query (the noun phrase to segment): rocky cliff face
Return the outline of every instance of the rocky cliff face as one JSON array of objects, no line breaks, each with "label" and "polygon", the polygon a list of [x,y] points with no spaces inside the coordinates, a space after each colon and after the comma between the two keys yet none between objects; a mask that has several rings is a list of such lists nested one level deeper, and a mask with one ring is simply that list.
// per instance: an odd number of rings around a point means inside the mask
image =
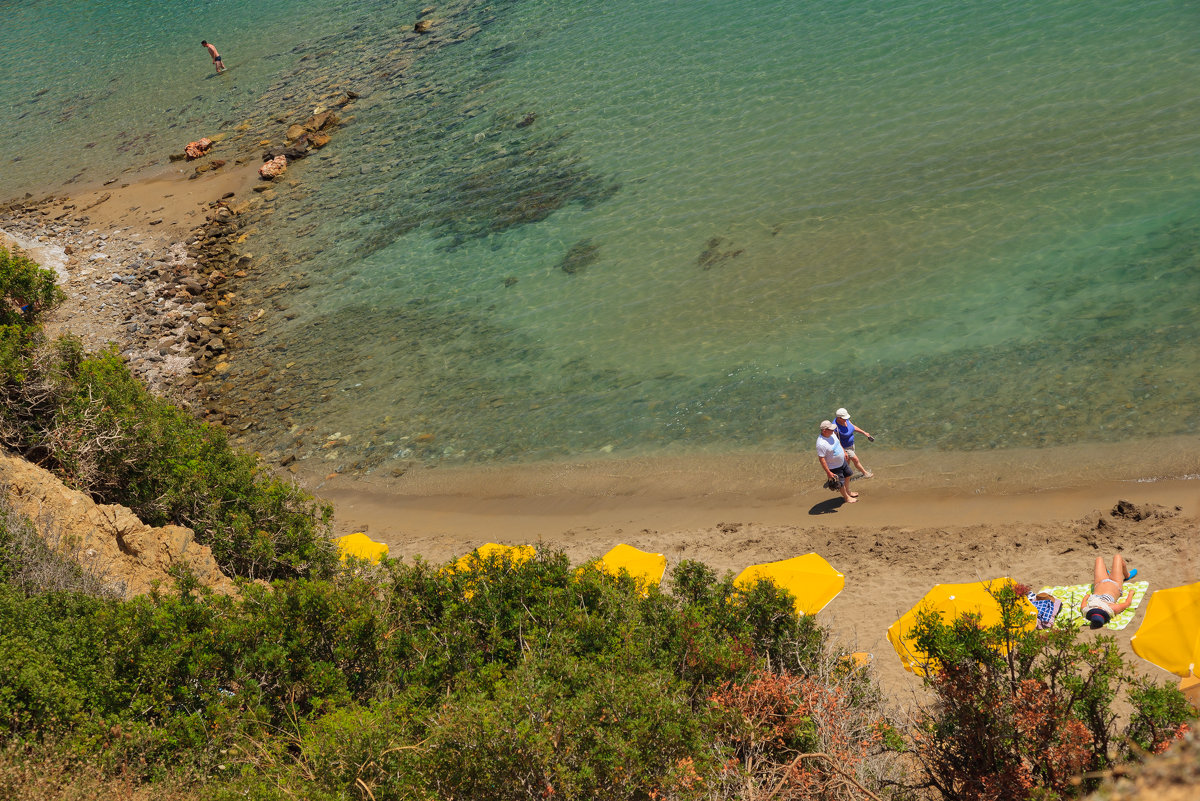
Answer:
[{"label": "rocky cliff face", "polygon": [[208,546],[197,544],[190,529],[177,526],[151,527],[144,524],[127,508],[119,505],[99,505],[83,494],[68,488],[49,472],[12,455],[0,451],[0,493],[6,496],[12,511],[29,519],[51,546],[78,559],[85,567],[104,577],[106,583],[121,589],[127,598],[148,592],[156,581],[170,587],[172,580],[166,572],[173,566],[186,563],[201,582],[223,594],[235,594],[235,586],[219,569]]}]

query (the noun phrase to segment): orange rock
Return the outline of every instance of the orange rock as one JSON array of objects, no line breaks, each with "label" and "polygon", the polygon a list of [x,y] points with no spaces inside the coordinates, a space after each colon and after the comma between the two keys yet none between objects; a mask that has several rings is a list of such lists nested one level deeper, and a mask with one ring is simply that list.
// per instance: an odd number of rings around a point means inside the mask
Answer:
[{"label": "orange rock", "polygon": [[209,547],[196,543],[191,529],[171,525],[155,528],[142,523],[128,508],[116,505],[96,505],[87,495],[68,488],[49,472],[20,458],[0,453],[0,472],[8,486],[8,500],[13,511],[36,522],[36,527],[49,546],[78,561],[84,569],[98,573],[110,587],[127,597],[149,592],[156,583],[172,584],[168,569],[186,562],[200,581],[222,594],[236,594],[235,585],[219,570]]},{"label": "orange rock", "polygon": [[201,138],[203,139],[191,142],[186,146],[184,152],[187,159],[192,160],[202,157],[211,148],[212,142],[209,138]]},{"label": "orange rock", "polygon": [[287,158],[283,155],[279,155],[274,158],[264,163],[259,169],[259,175],[264,179],[271,180],[281,175],[287,170]]}]

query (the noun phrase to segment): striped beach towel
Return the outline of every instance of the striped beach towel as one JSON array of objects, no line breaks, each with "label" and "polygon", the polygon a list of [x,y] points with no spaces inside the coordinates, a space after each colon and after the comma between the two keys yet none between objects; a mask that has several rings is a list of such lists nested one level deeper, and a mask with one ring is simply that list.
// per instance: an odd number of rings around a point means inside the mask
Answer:
[{"label": "striped beach towel", "polygon": [[[1040,591],[1050,593],[1062,601],[1062,609],[1058,618],[1083,627],[1089,623],[1082,615],[1079,607],[1081,603],[1092,591],[1092,584],[1080,584],[1049,587],[1044,588]],[[1149,585],[1148,581],[1126,582],[1122,592],[1122,600],[1129,587],[1134,589],[1133,602],[1129,608],[1114,617],[1105,627],[1110,630],[1122,630],[1132,621],[1138,607],[1145,596]]]}]

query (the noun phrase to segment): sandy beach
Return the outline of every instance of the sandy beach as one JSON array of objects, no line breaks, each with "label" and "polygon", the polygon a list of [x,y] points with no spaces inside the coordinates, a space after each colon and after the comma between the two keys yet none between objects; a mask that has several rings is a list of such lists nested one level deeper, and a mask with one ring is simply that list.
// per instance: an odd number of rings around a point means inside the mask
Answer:
[{"label": "sandy beach", "polygon": [[[667,555],[669,568],[685,558],[703,561],[721,573],[816,551],[847,576],[845,589],[819,617],[844,643],[873,654],[875,669],[885,691],[901,703],[920,687],[919,680],[904,672],[884,636],[887,626],[935,584],[1010,576],[1035,587],[1085,581],[1095,556],[1121,551],[1155,590],[1200,580],[1200,437],[1147,439],[1138,446],[1066,444],[1058,448],[959,453],[896,451],[881,443],[861,453],[877,477],[854,483],[862,502],[848,507],[820,484],[810,410],[797,410],[796,448],[793,453],[606,457],[590,461],[470,468],[412,466],[400,474],[356,474],[339,463],[336,452],[279,469],[334,505],[336,534],[362,531],[388,544],[394,557],[444,561],[486,542],[541,545],[565,551],[576,563],[596,558],[620,542]],[[187,180],[187,167],[173,166],[148,176],[57,196],[38,213],[48,221],[64,210],[88,208],[89,227],[154,251],[164,251],[204,221],[213,201],[234,192],[233,203],[245,199],[256,180],[253,169],[242,164]],[[64,255],[52,236],[23,236],[19,242],[34,256],[61,254],[70,297],[55,319],[54,331],[75,330],[93,347],[126,337],[127,287],[78,278],[89,257],[85,251]],[[1118,500],[1132,501],[1144,519],[1112,515]],[[1117,637],[1126,647],[1141,620],[1142,611]],[[85,299],[75,289],[83,282],[90,287]],[[1149,673],[1169,676],[1141,662]]]},{"label": "sandy beach", "polygon": [[[392,556],[444,561],[486,542],[541,545],[565,551],[575,563],[597,558],[619,542],[666,555],[669,569],[683,559],[700,560],[722,573],[816,551],[846,576],[845,589],[819,616],[838,639],[857,650],[871,652],[881,687],[901,704],[912,698],[921,681],[904,671],[885,636],[886,628],[934,585],[1009,576],[1035,587],[1084,582],[1090,575],[1095,557],[1121,551],[1154,589],[1200,581],[1200,482],[1193,478],[1142,483],[1112,478],[1069,486],[980,491],[887,477],[894,453],[872,459],[877,478],[858,482],[860,502],[849,507],[818,484],[814,458],[759,457],[757,461],[804,480],[751,480],[722,464],[707,464],[703,458],[624,463],[579,464],[457,472],[433,470],[404,484],[314,477],[310,486],[335,505],[338,532],[363,531],[390,546]],[[1149,516],[1141,521],[1112,515],[1118,500],[1128,500]],[[1141,608],[1131,625],[1113,634],[1136,662],[1128,643],[1141,621]],[[1141,661],[1149,675],[1170,676]]]}]

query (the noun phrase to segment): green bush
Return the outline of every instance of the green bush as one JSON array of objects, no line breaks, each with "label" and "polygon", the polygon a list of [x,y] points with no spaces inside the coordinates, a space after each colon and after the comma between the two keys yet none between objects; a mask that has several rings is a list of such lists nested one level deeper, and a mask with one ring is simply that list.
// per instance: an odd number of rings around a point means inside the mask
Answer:
[{"label": "green bush", "polygon": [[[57,428],[79,432],[83,437],[58,438],[45,446],[76,484],[87,488],[99,501],[127,505],[148,525],[179,524],[194,528],[198,542],[210,545],[219,565],[235,575],[269,579],[306,574],[329,575],[337,556],[328,538],[331,509],[312,500],[298,488],[262,473],[254,457],[233,447],[222,429],[199,421],[186,412],[150,394],[129,372],[121,357],[112,349],[78,359],[62,344],[56,372],[67,377],[72,392],[63,398],[57,413]],[[97,437],[109,437],[110,445],[96,447]]]},{"label": "green bush", "polygon": [[[881,750],[876,696],[848,688],[866,681],[860,674],[825,691],[828,671],[805,675],[803,665],[836,665],[812,621],[798,621],[788,596],[755,588],[745,593],[689,563],[677,577],[690,576],[691,597],[642,592],[634,579],[571,566],[562,553],[540,552],[524,565],[493,557],[466,570],[389,561],[370,579],[345,571],[331,580],[299,579],[244,585],[241,597],[214,596],[181,572],[174,588],[122,603],[58,592],[33,597],[0,585],[0,675],[13,676],[0,694],[0,734],[29,743],[51,743],[105,770],[152,781],[184,771],[207,779],[197,798],[347,798],[527,797],[552,792],[562,797],[687,798],[727,794],[748,783],[763,789],[789,772],[782,750],[755,766],[741,763],[744,727],[730,726],[728,694],[782,676],[804,721],[784,747],[861,748],[845,761],[876,790],[882,785],[856,760]],[[696,621],[712,626],[702,640],[696,636]]]},{"label": "green bush", "polygon": [[178,524],[194,529],[197,541],[210,546],[219,565],[231,574],[268,580],[287,576],[330,575],[337,564],[336,549],[329,540],[331,509],[300,490],[263,472],[252,455],[235,449],[222,429],[199,421],[189,413],[151,394],[131,373],[112,348],[87,355],[78,340],[64,337],[50,346],[27,351],[9,369],[10,380],[0,401],[0,443],[57,473],[66,481],[101,502],[127,505],[148,525]]},{"label": "green bush", "polygon": [[25,327],[35,324],[40,316],[62,300],[63,294],[56,284],[54,272],[42,268],[31,260],[0,247],[0,326],[10,326]]},{"label": "green bush", "polygon": [[105,602],[77,594],[58,593],[30,596],[6,583],[0,585],[0,677],[0,733],[30,736],[36,739],[69,731],[82,724],[90,714],[95,688],[103,684],[104,660],[97,657],[102,650],[86,624]]},{"label": "green bush", "polygon": [[1128,746],[1113,750],[1117,736],[1114,703],[1122,689],[1132,688],[1129,697],[1139,708],[1119,742],[1137,741],[1159,750],[1180,731],[1186,705],[1177,689],[1148,685],[1123,659],[1112,637],[1082,635],[1077,627],[1066,625],[1047,631],[1033,630],[1031,613],[1013,586],[1002,586],[993,593],[1002,611],[1000,623],[983,627],[976,615],[965,615],[947,623],[932,611],[920,616],[915,631],[916,644],[927,656],[927,684],[935,696],[917,730],[913,750],[932,783],[948,801],[980,801],[993,798],[1020,799],[1077,796],[1096,782],[1072,782],[1081,772],[1101,769],[1130,756]]}]

